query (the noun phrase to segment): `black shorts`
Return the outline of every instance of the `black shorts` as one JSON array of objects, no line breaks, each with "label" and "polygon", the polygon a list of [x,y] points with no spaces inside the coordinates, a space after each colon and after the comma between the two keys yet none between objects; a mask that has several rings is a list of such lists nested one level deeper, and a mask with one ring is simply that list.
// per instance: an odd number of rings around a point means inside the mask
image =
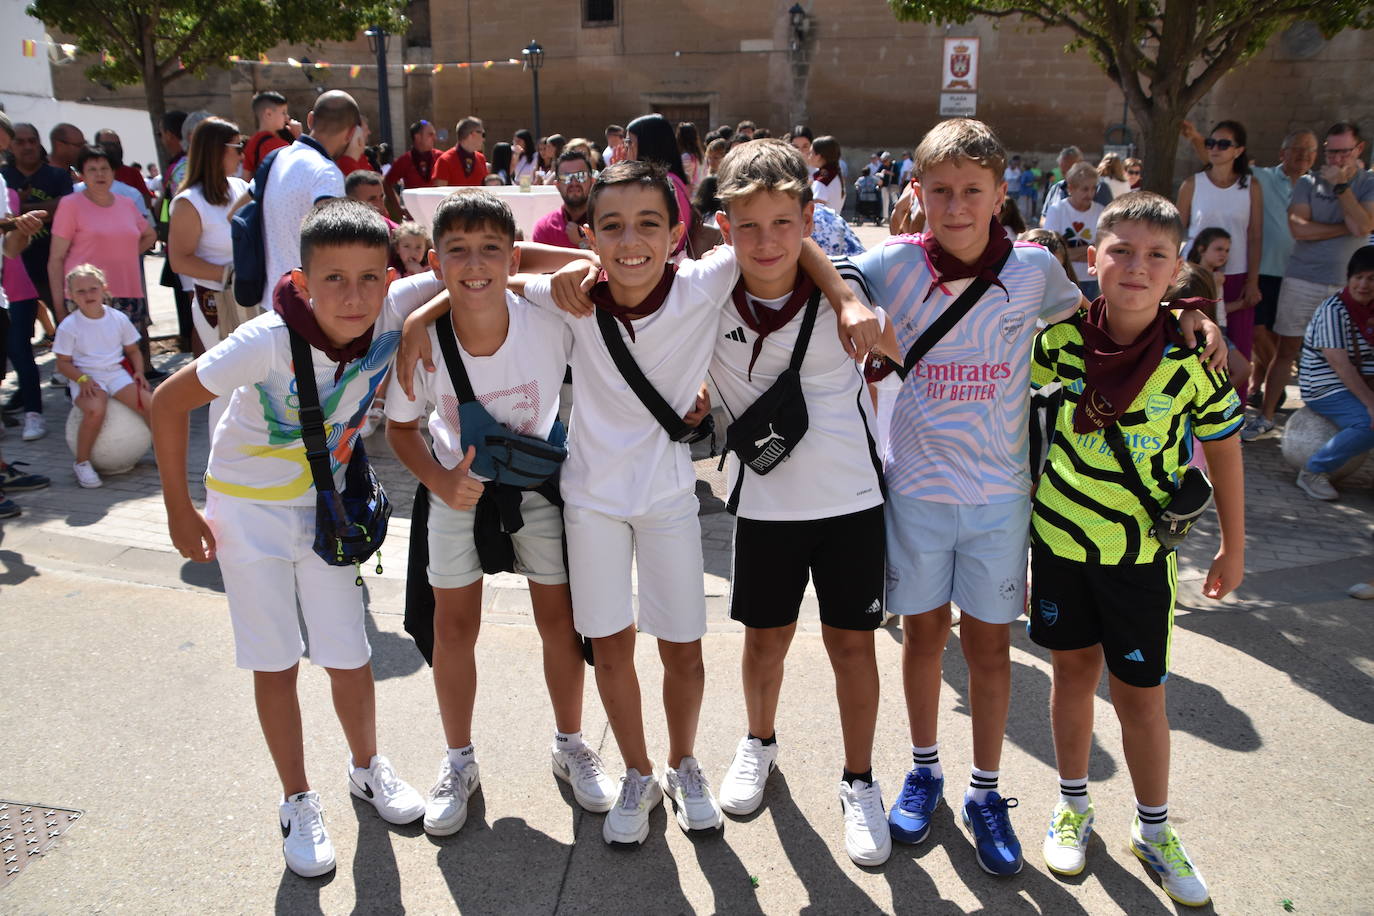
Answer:
[{"label": "black shorts", "polygon": [[885,581],[885,531],[882,505],[855,513],[822,519],[798,521],[766,521],[738,518],[734,540],[730,617],[750,628],[771,628],[796,623],[809,574],[814,582],[823,624],[843,630],[875,630],[882,624]]},{"label": "black shorts", "polygon": [[1106,566],[1063,560],[1039,545],[1032,546],[1028,634],[1034,643],[1051,650],[1078,650],[1101,644],[1109,672],[1128,685],[1145,688],[1161,685],[1168,677],[1177,577],[1176,552],[1150,563]]},{"label": "black shorts", "polygon": [[1258,282],[1261,298],[1254,311],[1254,325],[1259,326],[1264,326],[1272,331],[1275,319],[1279,294],[1283,277],[1260,274],[1258,278]]}]

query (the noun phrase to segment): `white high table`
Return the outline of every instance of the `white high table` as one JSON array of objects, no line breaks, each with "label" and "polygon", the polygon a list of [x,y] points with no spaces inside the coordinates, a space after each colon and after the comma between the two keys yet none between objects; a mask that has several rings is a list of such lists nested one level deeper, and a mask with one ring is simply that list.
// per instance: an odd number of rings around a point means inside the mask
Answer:
[{"label": "white high table", "polygon": [[443,187],[403,190],[403,197],[406,208],[414,219],[427,227],[432,226],[433,216],[440,202],[450,194],[481,190],[491,193],[505,201],[512,210],[517,227],[528,241],[535,223],[544,216],[558,209],[562,203],[557,187],[538,185],[525,190],[517,186]]}]

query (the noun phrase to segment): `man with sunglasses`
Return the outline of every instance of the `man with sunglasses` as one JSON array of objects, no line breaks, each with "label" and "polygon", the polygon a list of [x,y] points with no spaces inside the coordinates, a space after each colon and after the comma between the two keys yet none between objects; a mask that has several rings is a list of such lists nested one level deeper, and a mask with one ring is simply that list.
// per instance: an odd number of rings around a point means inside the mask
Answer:
[{"label": "man with sunglasses", "polygon": [[485,129],[482,121],[474,116],[467,116],[459,122],[456,129],[458,144],[440,155],[435,163],[433,186],[482,186],[488,173],[487,162],[482,151],[485,140]]},{"label": "man with sunglasses", "polygon": [[1263,382],[1264,398],[1260,413],[1251,417],[1241,432],[1242,441],[1254,441],[1274,431],[1274,416],[1291,374],[1291,364],[1301,348],[1306,326],[1319,305],[1342,289],[1347,262],[1374,230],[1374,175],[1360,166],[1365,146],[1357,124],[1339,121],[1328,129],[1323,144],[1324,166],[1296,180],[1286,218],[1294,241],[1280,290],[1273,330],[1278,337],[1276,354]]},{"label": "man with sunglasses", "polygon": [[556,186],[563,201],[563,206],[541,218],[535,225],[531,234],[531,242],[569,248],[586,249],[590,247],[582,225],[586,218],[588,199],[594,176],[586,154],[580,150],[567,150],[559,156],[556,166]]}]

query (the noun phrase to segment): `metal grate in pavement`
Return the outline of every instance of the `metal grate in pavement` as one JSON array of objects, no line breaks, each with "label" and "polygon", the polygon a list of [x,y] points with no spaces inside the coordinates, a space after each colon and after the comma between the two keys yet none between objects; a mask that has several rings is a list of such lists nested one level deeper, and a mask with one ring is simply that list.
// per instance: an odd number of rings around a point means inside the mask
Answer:
[{"label": "metal grate in pavement", "polygon": [[0,891],[16,880],[23,871],[55,848],[60,839],[73,827],[84,812],[78,809],[5,800],[0,799],[0,855],[3,859],[4,871],[0,878]]}]

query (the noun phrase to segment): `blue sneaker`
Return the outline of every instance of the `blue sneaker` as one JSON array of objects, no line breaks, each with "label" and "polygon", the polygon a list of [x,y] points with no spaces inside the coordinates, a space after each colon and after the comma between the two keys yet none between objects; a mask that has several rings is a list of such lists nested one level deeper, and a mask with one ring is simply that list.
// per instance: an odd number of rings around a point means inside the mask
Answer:
[{"label": "blue sneaker", "polygon": [[929,833],[932,815],[943,800],[944,777],[934,777],[929,767],[918,767],[909,771],[896,801],[890,810],[888,820],[892,839],[909,844],[917,844],[923,841]]},{"label": "blue sneaker", "polygon": [[1002,798],[997,792],[990,792],[984,804],[979,804],[968,798],[965,799],[962,818],[965,826],[969,828],[974,837],[979,864],[986,872],[996,875],[1013,875],[1019,873],[1023,863],[1021,846],[1016,837],[1009,818],[1009,809],[1018,805],[1017,798]]},{"label": "blue sneaker", "polygon": [[28,466],[26,462],[12,462],[0,468],[0,490],[7,490],[13,492],[30,491],[48,487],[50,483],[49,477],[24,472],[19,468]]},{"label": "blue sneaker", "polygon": [[6,497],[0,491],[0,519],[16,517],[22,514],[21,508],[11,500]]}]

